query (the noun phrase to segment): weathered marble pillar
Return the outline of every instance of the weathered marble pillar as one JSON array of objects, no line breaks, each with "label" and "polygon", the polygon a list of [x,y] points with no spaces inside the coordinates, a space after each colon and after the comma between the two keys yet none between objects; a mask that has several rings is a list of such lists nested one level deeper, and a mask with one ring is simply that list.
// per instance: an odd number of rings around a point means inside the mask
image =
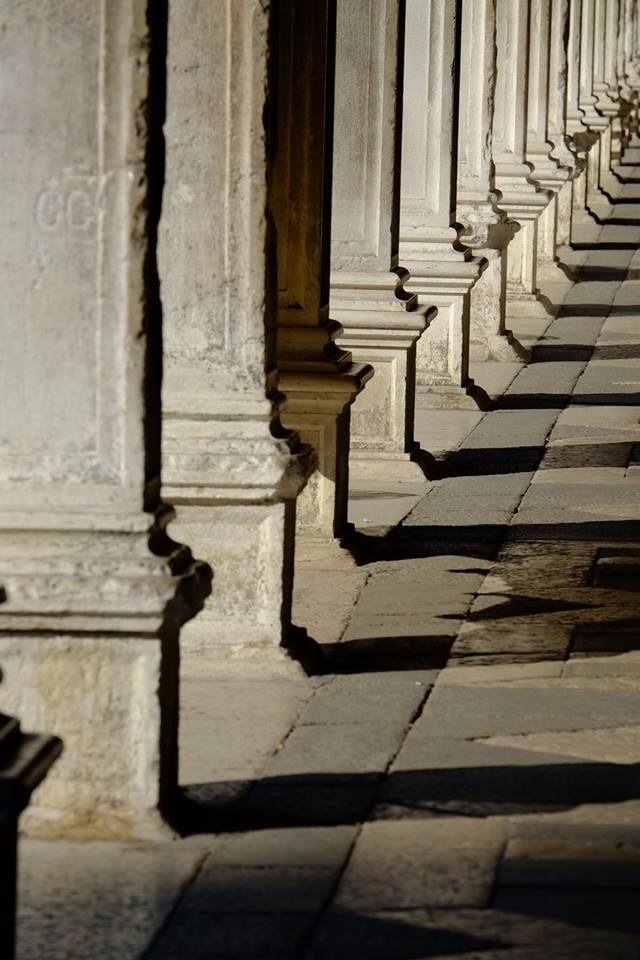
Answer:
[{"label": "weathered marble pillar", "polygon": [[[562,83],[558,52],[558,38],[551,36],[551,20],[553,0],[530,0],[529,41],[529,56],[526,157],[532,168],[532,178],[544,189],[549,191],[551,200],[541,215],[538,224],[538,274],[547,280],[567,282],[566,275],[561,272],[556,263],[556,239],[558,219],[558,197],[570,176],[570,171],[553,156],[554,143],[549,139],[551,112],[551,83]],[[555,29],[562,25],[560,17],[556,17]],[[554,122],[558,123],[558,103]],[[567,6],[561,2],[558,7]]]},{"label": "weathered marble pillar", "polygon": [[332,216],[331,317],[344,327],[339,345],[352,350],[355,360],[373,364],[376,375],[352,406],[350,470],[355,477],[418,480],[424,475],[413,458],[420,455],[413,438],[416,343],[435,311],[418,305],[418,297],[404,288],[409,275],[398,263],[402,63],[404,6],[399,0],[338,0]]},{"label": "weathered marble pillar", "polygon": [[596,0],[582,0],[580,64],[580,85],[579,104],[584,114],[584,122],[595,137],[587,155],[587,206],[594,211],[607,200],[600,188],[600,174],[602,163],[604,135],[609,126],[609,121],[602,116],[597,107],[598,101],[594,91],[595,78],[594,67],[595,36],[596,32]]},{"label": "weathered marble pillar", "polygon": [[549,61],[547,139],[552,145],[551,156],[566,174],[566,179],[560,185],[556,195],[556,215],[555,238],[556,247],[569,244],[571,239],[571,231],[573,180],[579,175],[582,165],[570,141],[567,119],[569,68],[568,57],[570,0],[553,0],[550,4]]},{"label": "weathered marble pillar", "polygon": [[612,140],[614,121],[619,112],[619,94],[616,86],[610,83],[612,72],[612,62],[615,58],[617,35],[615,28],[618,17],[618,0],[595,0],[594,61],[594,80],[593,87],[597,109],[608,123],[601,136],[600,185],[605,187],[612,182],[611,167]]},{"label": "weathered marble pillar", "polygon": [[639,125],[638,120],[638,114],[640,110],[640,73],[638,69],[638,41],[637,32],[640,21],[638,17],[637,0],[624,0],[623,21],[622,25],[623,43],[624,76],[632,106],[629,113],[629,134],[637,133]]},{"label": "weathered marble pillar", "polygon": [[527,351],[516,340],[506,326],[506,248],[519,227],[517,223],[508,221],[507,214],[498,206],[497,197],[492,188],[492,133],[496,72],[496,19],[495,0],[462,0],[459,67],[457,176],[457,199],[456,218],[463,228],[460,239],[479,256],[487,260],[487,266],[470,291],[470,359],[519,360],[527,356]]},{"label": "weathered marble pillar", "polygon": [[582,22],[582,0],[570,0],[568,52],[566,124],[569,141],[578,158],[579,166],[572,184],[571,240],[579,239],[577,231],[582,231],[586,228],[592,229],[595,223],[589,213],[587,205],[587,186],[588,180],[587,161],[588,153],[598,136],[590,131],[586,123],[584,110],[580,107],[580,77]]},{"label": "weathered marble pillar", "polygon": [[290,613],[296,498],[315,464],[311,449],[280,424],[276,361],[277,304],[276,245],[268,199],[270,159],[267,133],[275,103],[275,70],[270,72],[272,7],[249,0],[217,5],[171,0],[169,20],[166,183],[159,242],[160,269],[165,318],[163,401],[163,492],[178,511],[172,533],[187,542],[215,568],[215,588],[200,617],[184,631],[185,670],[217,669],[238,660],[241,670],[289,671],[313,652],[304,634],[290,629]]},{"label": "weathered marble pillar", "polygon": [[493,132],[493,152],[495,171],[495,188],[500,191],[500,206],[522,226],[508,247],[507,268],[507,299],[510,315],[547,315],[545,308],[536,295],[537,285],[537,264],[539,244],[538,219],[553,197],[549,192],[536,187],[531,178],[531,168],[526,160],[527,91],[528,69],[529,0],[497,0],[497,77]]},{"label": "weathered marble pillar", "polygon": [[617,37],[614,73],[612,84],[619,91],[619,112],[613,122],[612,145],[612,165],[619,163],[628,144],[630,135],[629,131],[634,107],[634,92],[629,84],[626,72],[626,53],[625,49],[627,0],[619,0],[617,6],[618,10]]},{"label": "weathered marble pillar", "polygon": [[161,1],[149,8],[146,0],[115,0],[108,4],[61,3],[56,0],[4,4],[0,97],[3,132],[2,190],[2,346],[0,365],[3,399],[0,423],[0,656],[4,672],[0,709],[19,716],[27,728],[47,729],[64,739],[65,753],[38,792],[28,818],[32,830],[57,835],[141,837],[165,831],[161,816],[170,812],[177,781],[178,629],[201,605],[209,581],[187,552],[168,539],[163,529],[171,515],[158,501],[160,453],[161,308],[154,247],[162,193],[164,83],[166,24]]},{"label": "weathered marble pillar", "polygon": [[329,320],[330,224],[335,35],[335,0],[320,0],[312,5],[305,0],[281,0],[278,6],[277,81],[278,108],[276,112],[275,157],[271,180],[271,203],[277,235],[278,315],[278,363],[280,387],[288,399],[282,421],[316,449],[319,465],[297,501],[296,562],[354,562],[350,554],[339,547],[339,539],[347,535],[348,477],[350,405],[374,371],[369,365],[354,364],[349,352],[337,346],[334,339],[342,332],[339,324]]},{"label": "weathered marble pillar", "polygon": [[469,292],[486,264],[460,242],[456,216],[457,143],[456,34],[459,27],[458,0],[407,0],[404,73],[400,237],[400,259],[412,276],[406,288],[418,295],[420,304],[437,306],[438,314],[417,346],[417,379],[419,399],[431,406],[476,406],[474,385],[469,376]]}]

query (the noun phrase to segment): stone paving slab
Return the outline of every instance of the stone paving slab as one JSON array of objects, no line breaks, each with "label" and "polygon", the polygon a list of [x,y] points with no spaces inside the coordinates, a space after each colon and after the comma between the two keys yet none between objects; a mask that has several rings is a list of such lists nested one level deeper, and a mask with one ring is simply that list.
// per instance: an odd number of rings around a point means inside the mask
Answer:
[{"label": "stone paving slab", "polygon": [[491,896],[495,871],[505,843],[504,825],[496,820],[475,821],[442,817],[434,820],[410,821],[379,821],[365,824],[358,839],[354,853],[343,876],[335,898],[336,906],[356,912],[377,910],[448,907],[487,907]]},{"label": "stone paving slab", "polygon": [[126,844],[113,841],[80,843],[23,840],[20,845],[20,870],[17,960],[115,960],[135,960],[162,926],[168,914],[196,872],[206,854],[205,850],[170,842],[158,844]]},{"label": "stone paving slab", "polygon": [[421,730],[432,738],[444,735],[465,738],[475,738],[499,735],[595,728],[612,728],[640,723],[640,697],[636,691],[591,689],[587,698],[582,690],[573,688],[521,687],[514,689],[512,685],[502,686],[469,687],[462,698],[456,688],[437,685],[413,730]]}]

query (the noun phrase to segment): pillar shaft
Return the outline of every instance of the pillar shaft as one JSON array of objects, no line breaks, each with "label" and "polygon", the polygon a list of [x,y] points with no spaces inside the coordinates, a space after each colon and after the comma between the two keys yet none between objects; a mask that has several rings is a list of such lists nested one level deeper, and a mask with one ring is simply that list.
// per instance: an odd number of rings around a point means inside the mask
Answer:
[{"label": "pillar shaft", "polygon": [[509,247],[507,266],[507,295],[510,313],[544,314],[544,309],[536,297],[538,242],[538,219],[551,199],[550,194],[537,188],[530,178],[530,167],[526,160],[528,53],[529,31],[529,0],[497,0],[497,40],[498,64],[493,133],[493,152],[495,164],[495,185],[502,194],[500,204],[522,227]]},{"label": "pillar shaft", "polygon": [[417,379],[419,393],[432,404],[473,406],[473,385],[468,376],[469,350],[469,292],[485,264],[459,241],[456,220],[457,156],[457,32],[459,28],[460,4],[457,0],[407,0],[404,78],[400,256],[412,276],[407,288],[416,293],[424,306],[437,306],[438,314],[417,346]]},{"label": "pillar shaft", "polygon": [[65,5],[63,30],[58,3],[37,0],[4,8],[3,37],[12,56],[0,65],[3,76],[0,113],[11,134],[4,144],[2,191],[3,255],[1,260],[3,349],[0,354],[0,376],[5,390],[0,435],[0,653],[4,674],[0,708],[20,716],[27,728],[47,728],[64,740],[66,752],[41,789],[28,817],[32,831],[100,836],[144,836],[163,831],[160,813],[169,814],[177,786],[178,628],[200,606],[207,583],[202,571],[163,531],[168,515],[158,501],[161,308],[155,257],[155,241],[162,189],[162,123],[166,28],[162,2],[147,11],[147,0],[115,0],[107,5]]},{"label": "pillar shaft", "polygon": [[347,535],[348,469],[350,430],[350,404],[374,371],[370,366],[352,363],[351,354],[334,343],[342,328],[329,317],[331,175],[335,53],[335,0],[309,4],[304,0],[283,0],[278,7],[278,68],[274,167],[271,179],[271,202],[278,243],[278,363],[280,387],[288,399],[283,421],[316,449],[319,465],[297,502],[297,561],[348,561],[350,555],[339,549],[336,539]]},{"label": "pillar shaft", "polygon": [[566,173],[566,179],[557,192],[555,240],[557,246],[570,244],[571,234],[572,181],[580,172],[582,165],[578,158],[569,136],[567,113],[568,108],[570,21],[570,0],[556,0],[550,3],[550,36],[548,89],[549,93],[549,108],[547,126],[547,139],[552,145],[551,156]]},{"label": "pillar shaft", "polygon": [[496,74],[496,17],[495,0],[462,0],[458,104],[457,204],[456,219],[463,227],[460,239],[487,262],[487,267],[470,292],[470,354],[472,359],[518,359],[521,353],[505,323],[506,297],[506,249],[518,225],[508,221],[507,214],[498,205],[497,197],[492,188],[492,135]]},{"label": "pillar shaft", "polygon": [[[556,266],[556,236],[558,220],[559,196],[569,177],[569,172],[553,155],[553,144],[548,136],[551,112],[551,87],[552,51],[554,58],[554,82],[562,83],[562,72],[558,64],[557,38],[553,37],[551,30],[552,0],[530,0],[529,39],[529,63],[527,109],[527,134],[526,157],[532,168],[532,177],[538,185],[549,192],[551,200],[541,215],[538,225],[538,255],[537,270],[538,276],[544,275],[546,280],[566,279]],[[565,122],[558,118],[558,105],[554,104],[556,115],[554,119],[556,124]],[[557,139],[562,142],[562,133],[557,131]],[[555,27],[559,26],[557,17]]]},{"label": "pillar shaft", "polygon": [[415,344],[430,319],[426,308],[419,307],[417,296],[404,290],[408,272],[399,266],[398,251],[402,68],[404,5],[397,0],[338,0],[332,214],[331,317],[345,329],[339,343],[353,352],[354,359],[372,364],[376,375],[352,406],[351,457],[350,468],[355,476],[417,479],[423,475],[410,456],[416,452],[413,437],[415,370]]},{"label": "pillar shaft", "polygon": [[243,669],[289,670],[295,667],[288,653],[305,658],[304,638],[291,632],[290,620],[295,501],[314,465],[312,450],[280,424],[276,361],[277,307],[277,251],[268,196],[271,157],[266,134],[273,124],[276,70],[270,70],[272,7],[246,0],[220,5],[171,0],[169,21],[166,182],[159,250],[165,316],[163,402],[163,487],[166,498],[176,506],[175,536],[187,539],[214,568],[216,587],[200,618],[184,632],[185,670],[202,669],[205,659],[212,668],[239,660]]}]

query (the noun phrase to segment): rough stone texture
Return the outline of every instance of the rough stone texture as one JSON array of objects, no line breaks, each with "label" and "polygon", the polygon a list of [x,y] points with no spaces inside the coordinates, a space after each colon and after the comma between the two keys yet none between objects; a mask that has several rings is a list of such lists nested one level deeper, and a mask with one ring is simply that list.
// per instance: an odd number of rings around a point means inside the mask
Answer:
[{"label": "rough stone texture", "polygon": [[501,193],[500,206],[520,224],[520,229],[509,245],[507,256],[507,294],[509,305],[508,317],[516,316],[520,313],[539,315],[545,311],[541,302],[536,299],[538,250],[539,246],[538,219],[551,199],[551,195],[537,188],[530,179],[530,169],[526,161],[526,142],[529,0],[497,0],[496,8],[497,30],[496,36],[498,65],[497,71],[495,107],[493,121],[493,157],[495,165],[495,186]]},{"label": "rough stone texture", "polygon": [[[99,960],[139,957],[163,924],[168,914],[197,870],[205,854],[205,849],[191,849],[174,843],[148,844],[46,842],[33,840],[21,843],[17,960],[73,960],[91,956]],[[59,922],[62,915],[67,919],[64,925]]]},{"label": "rough stone texture", "polygon": [[[220,9],[181,2],[170,4],[169,20],[165,190],[159,240],[159,260],[164,308],[163,437],[163,488],[165,497],[180,509],[171,533],[184,540],[216,570],[216,587],[200,618],[184,632],[184,654],[214,646],[219,660],[245,658],[259,670],[263,663],[284,671],[294,668],[281,643],[288,640],[294,529],[293,502],[315,464],[311,450],[278,423],[278,410],[283,398],[276,393],[275,306],[270,284],[276,260],[273,238],[267,234],[269,157],[265,129],[275,97],[269,70],[271,10],[248,0]],[[236,104],[233,117],[226,111],[231,90]],[[253,570],[245,569],[250,556]]]},{"label": "rough stone texture", "polygon": [[332,3],[309,4],[301,0],[289,0],[278,5],[276,146],[270,196],[278,244],[278,358],[279,386],[288,398],[283,422],[313,446],[318,456],[318,468],[297,504],[297,557],[316,563],[333,559],[339,563],[339,544],[334,538],[345,537],[347,529],[348,463],[350,439],[350,404],[374,371],[370,366],[352,364],[350,354],[334,345],[341,328],[328,319],[330,252],[329,212],[330,208],[333,89],[331,72],[334,50]]},{"label": "rough stone texture", "polygon": [[[409,457],[415,451],[414,426],[415,343],[434,313],[418,305],[417,297],[404,289],[408,271],[398,267],[399,178],[400,146],[396,132],[403,107],[396,92],[402,68],[402,51],[399,44],[400,10],[399,0],[339,0],[337,12],[336,88],[333,172],[331,285],[330,314],[345,329],[338,343],[351,351],[355,360],[373,364],[376,376],[352,406],[350,474],[387,479],[420,480],[423,471]],[[354,109],[364,122],[353,124]],[[365,36],[361,32],[361,22],[370,23]]]},{"label": "rough stone texture", "polygon": [[488,820],[480,823],[462,820],[440,818],[436,820],[417,822],[374,822],[364,826],[336,896],[336,906],[353,912],[448,907],[476,907],[488,905],[495,871],[504,840],[504,828],[502,824]]},{"label": "rough stone texture", "polygon": [[205,591],[204,570],[196,577],[187,551],[168,541],[162,530],[169,516],[157,497],[160,452],[158,434],[161,308],[157,286],[154,241],[161,189],[156,156],[162,149],[157,100],[162,84],[160,25],[141,0],[123,0],[110,4],[4,4],[2,11],[2,223],[3,348],[0,356],[3,412],[0,424],[0,656],[7,675],[0,696],[3,710],[15,707],[25,727],[53,731],[65,741],[64,756],[38,794],[39,830],[125,835],[161,830],[158,806],[166,807],[176,787],[177,690],[177,634],[179,625],[195,613]]},{"label": "rough stone texture", "polygon": [[419,393],[427,393],[435,406],[440,393],[445,394],[444,405],[470,405],[469,354],[469,292],[484,266],[458,238],[459,228],[455,226],[455,201],[456,173],[454,139],[457,111],[455,92],[455,40],[458,27],[456,3],[451,0],[411,0],[407,3],[403,103],[400,244],[400,259],[412,276],[407,288],[418,295],[421,304],[438,307],[438,314],[416,346],[416,379]]},{"label": "rough stone texture", "polygon": [[492,127],[494,110],[497,58],[496,35],[496,0],[462,0],[459,114],[458,121],[457,194],[456,218],[464,227],[461,236],[462,241],[487,261],[486,268],[470,292],[470,356],[475,359],[493,359],[501,362],[520,361],[527,353],[514,341],[513,334],[506,328],[506,249],[517,228],[517,223],[508,223],[506,214],[498,204],[492,181]]}]

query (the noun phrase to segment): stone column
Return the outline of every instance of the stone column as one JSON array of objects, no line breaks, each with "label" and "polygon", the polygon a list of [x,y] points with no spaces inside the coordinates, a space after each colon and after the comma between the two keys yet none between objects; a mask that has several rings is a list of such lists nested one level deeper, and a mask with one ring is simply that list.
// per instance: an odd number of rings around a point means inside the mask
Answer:
[{"label": "stone column", "polygon": [[27,728],[47,729],[64,739],[65,753],[39,791],[29,812],[30,829],[58,836],[65,832],[94,837],[142,837],[164,832],[161,814],[170,814],[177,783],[178,629],[197,610],[209,583],[203,571],[163,530],[171,514],[159,503],[161,315],[155,244],[162,192],[166,12],[161,1],[148,8],[147,0],[113,0],[108,4],[61,4],[56,0],[4,5],[0,117],[4,125],[1,200],[3,229],[1,378],[4,394],[0,431],[0,659],[5,672],[0,709],[19,716]]},{"label": "stone column", "polygon": [[[552,4],[559,8],[554,25],[555,29],[562,25],[561,7],[568,8],[566,3],[549,0],[530,0],[528,97],[527,104],[527,136],[526,157],[532,168],[532,178],[544,189],[549,191],[551,200],[540,217],[538,224],[538,274],[548,280],[566,283],[567,278],[556,265],[556,237],[558,218],[558,200],[560,193],[570,177],[570,171],[552,156],[554,144],[548,139],[551,115],[551,76],[554,83],[561,82],[562,71],[558,61],[558,38],[552,37],[551,28]],[[554,118],[557,134],[561,140],[562,126],[558,132],[558,104],[556,101]]]},{"label": "stone column", "polygon": [[435,311],[418,305],[418,296],[404,289],[409,273],[398,264],[403,10],[401,0],[338,0],[334,156],[333,160],[331,316],[345,328],[339,345],[352,350],[355,360],[373,363],[376,375],[352,406],[350,470],[355,477],[418,480],[425,476],[413,458],[420,455],[413,437],[415,390],[415,344]]},{"label": "stone column", "polygon": [[595,211],[606,199],[600,188],[601,159],[603,155],[603,137],[609,126],[609,121],[603,117],[597,108],[598,101],[594,91],[595,76],[594,69],[594,60],[596,21],[596,0],[582,0],[580,64],[580,84],[579,105],[584,115],[584,122],[595,137],[587,155],[587,206]]},{"label": "stone column", "polygon": [[348,533],[347,514],[350,405],[374,371],[369,365],[353,364],[350,353],[334,343],[342,328],[329,318],[330,216],[335,44],[335,0],[320,0],[312,5],[305,0],[281,0],[278,7],[278,76],[274,166],[271,179],[271,202],[278,243],[278,362],[280,387],[288,399],[283,421],[316,449],[319,465],[297,502],[296,562],[354,562],[349,553],[341,549],[338,541]]},{"label": "stone column", "polygon": [[619,112],[619,94],[616,86],[610,83],[612,75],[612,63],[615,59],[617,35],[615,28],[618,18],[618,0],[595,0],[594,69],[594,80],[593,87],[597,109],[608,123],[601,136],[600,183],[603,187],[612,182],[611,167],[612,140],[614,121]]},{"label": "stone column", "polygon": [[186,540],[215,568],[215,589],[201,616],[184,631],[185,670],[216,669],[237,661],[241,670],[290,671],[315,653],[303,632],[291,631],[290,616],[296,498],[314,466],[313,452],[279,422],[282,395],[277,392],[276,345],[277,303],[276,249],[272,215],[268,205],[269,147],[266,136],[275,99],[274,71],[270,72],[271,6],[246,0],[221,5],[171,0],[169,21],[166,182],[159,250],[165,319],[163,401],[163,492],[178,511],[173,535]]},{"label": "stone column", "polygon": [[584,110],[580,107],[580,78],[582,19],[582,0],[570,0],[568,48],[567,95],[566,117],[567,131],[572,149],[577,153],[579,167],[572,183],[571,240],[578,239],[576,231],[581,230],[580,239],[584,239],[582,232],[586,229],[593,229],[597,223],[590,216],[587,206],[587,184],[588,180],[587,163],[588,152],[597,137],[587,127]]},{"label": "stone column", "polygon": [[618,13],[618,20],[616,25],[617,35],[614,74],[612,85],[619,91],[619,112],[613,123],[612,146],[612,163],[616,164],[620,162],[622,155],[628,144],[630,126],[633,108],[634,92],[630,86],[626,74],[625,40],[626,10],[627,0],[621,0],[617,3]]},{"label": "stone column", "polygon": [[462,226],[461,241],[488,262],[486,268],[470,291],[470,357],[477,360],[517,360],[526,357],[527,352],[506,327],[506,248],[519,227],[517,223],[509,221],[505,212],[498,206],[496,194],[492,190],[492,133],[496,72],[496,21],[495,0],[462,0],[459,67],[457,180],[457,200],[456,219]]},{"label": "stone column", "polygon": [[459,241],[459,228],[456,224],[457,83],[456,34],[459,27],[459,3],[455,0],[407,0],[404,76],[400,240],[400,258],[412,276],[407,288],[418,295],[421,304],[438,306],[438,314],[417,346],[417,378],[419,398],[429,406],[476,406],[474,386],[468,375],[469,353],[469,292],[486,264]]},{"label": "stone column", "polygon": [[501,192],[500,205],[513,218],[520,223],[521,228],[509,246],[507,262],[507,301],[510,315],[546,316],[546,310],[536,295],[537,285],[537,263],[539,244],[538,219],[552,198],[549,193],[536,187],[531,178],[531,169],[526,159],[529,0],[497,0],[497,77],[493,132],[493,152],[495,171],[495,187]]},{"label": "stone column", "polygon": [[622,43],[623,47],[624,76],[632,105],[629,116],[629,134],[638,132],[638,112],[640,108],[640,74],[638,70],[637,58],[638,52],[637,33],[638,21],[636,0],[624,0],[624,5],[622,29],[623,39]]},{"label": "stone column", "polygon": [[555,241],[557,247],[570,244],[571,234],[571,217],[573,181],[583,167],[570,141],[567,120],[569,70],[568,53],[570,23],[569,19],[570,7],[569,0],[553,0],[550,2],[549,61],[547,139],[552,145],[551,156],[566,174],[566,178],[557,191]]}]

